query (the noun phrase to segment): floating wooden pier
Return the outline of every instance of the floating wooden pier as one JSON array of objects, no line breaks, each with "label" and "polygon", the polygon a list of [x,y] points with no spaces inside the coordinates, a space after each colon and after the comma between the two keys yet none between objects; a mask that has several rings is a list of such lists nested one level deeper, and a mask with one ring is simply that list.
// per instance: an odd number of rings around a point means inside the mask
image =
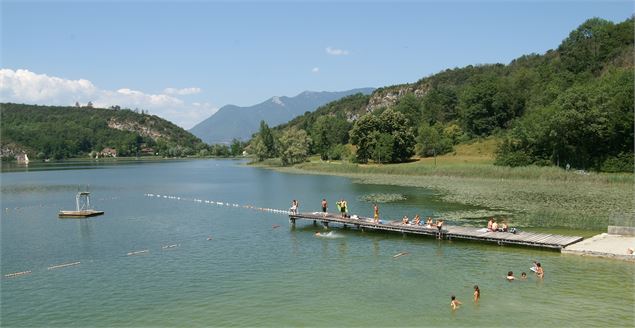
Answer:
[{"label": "floating wooden pier", "polygon": [[319,220],[326,228],[332,223],[339,224],[346,228],[350,226],[362,230],[390,231],[408,234],[426,235],[435,237],[441,239],[463,239],[496,243],[499,245],[519,245],[557,249],[561,249],[584,239],[582,237],[528,232],[521,231],[516,233],[504,232],[493,232],[485,231],[481,228],[456,226],[446,226],[445,224],[440,232],[436,227],[428,228],[424,225],[420,225],[404,224],[400,221],[395,221],[380,223],[375,223],[373,219],[364,217],[352,218],[344,218],[337,214],[329,214],[325,215],[320,212],[314,212],[312,213],[304,213],[290,214],[289,217],[290,222],[295,225],[296,220],[313,220],[316,225]]}]

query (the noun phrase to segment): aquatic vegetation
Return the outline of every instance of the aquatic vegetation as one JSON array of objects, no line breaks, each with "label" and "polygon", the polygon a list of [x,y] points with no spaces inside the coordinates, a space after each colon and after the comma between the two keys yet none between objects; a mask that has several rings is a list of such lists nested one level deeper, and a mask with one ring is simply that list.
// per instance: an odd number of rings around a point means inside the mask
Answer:
[{"label": "aquatic vegetation", "polygon": [[396,193],[372,193],[370,194],[363,195],[357,198],[361,201],[373,203],[386,203],[399,201],[407,199],[404,195]]},{"label": "aquatic vegetation", "polygon": [[[440,192],[442,200],[483,207],[495,211],[509,213],[509,217],[515,226],[538,227],[559,227],[602,231],[617,218],[632,217],[634,192],[633,186],[634,174],[615,174],[595,173],[583,174],[552,167],[540,167],[534,166],[513,168],[496,166],[489,164],[461,163],[451,162],[435,166],[418,162],[390,165],[361,165],[350,163],[340,163],[336,164],[313,162],[300,164],[288,172],[339,175],[349,177],[360,183],[407,186],[428,188]],[[455,219],[467,219],[469,214]]]}]

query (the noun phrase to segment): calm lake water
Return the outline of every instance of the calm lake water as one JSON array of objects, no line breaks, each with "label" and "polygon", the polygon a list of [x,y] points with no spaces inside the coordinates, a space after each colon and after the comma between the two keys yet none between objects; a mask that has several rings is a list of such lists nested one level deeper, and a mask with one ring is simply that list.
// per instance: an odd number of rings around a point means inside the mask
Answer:
[{"label": "calm lake water", "polygon": [[[208,200],[281,209],[289,208],[291,199],[300,199],[300,211],[317,211],[324,196],[333,207],[338,198],[346,198],[353,213],[371,216],[371,205],[357,199],[364,194],[383,192],[405,194],[407,201],[381,205],[381,215],[394,217],[463,208],[457,204],[443,203],[431,190],[356,184],[345,178],[311,175],[291,175],[245,166],[240,161],[198,160],[145,163],[53,165],[1,173],[1,326],[417,326],[635,326],[635,267],[633,263],[560,254],[554,251],[454,241],[440,241],[430,238],[332,228],[332,238],[314,237],[315,227],[309,222],[298,222],[296,229],[289,226],[287,215],[204,203]],[[57,219],[58,209],[73,209],[77,185],[89,185],[94,206],[107,214],[85,220]],[[506,282],[506,271],[529,271],[533,258],[541,261],[547,274],[543,282],[530,275],[527,281]],[[471,301],[474,284],[478,284],[483,294],[479,305]],[[464,304],[456,311],[449,310],[450,296],[454,294]],[[80,265],[48,270],[49,266],[80,261]],[[30,274],[6,279],[5,274],[30,270]],[[156,194],[186,198],[180,200],[146,196]],[[127,253],[142,250],[149,252],[131,256]],[[410,252],[405,256],[393,258],[398,252]]]}]

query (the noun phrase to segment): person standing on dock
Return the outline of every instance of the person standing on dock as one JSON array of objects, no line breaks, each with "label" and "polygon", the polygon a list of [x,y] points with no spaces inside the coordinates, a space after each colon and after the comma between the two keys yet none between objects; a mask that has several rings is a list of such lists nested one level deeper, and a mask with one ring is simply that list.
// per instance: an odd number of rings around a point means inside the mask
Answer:
[{"label": "person standing on dock", "polygon": [[292,214],[296,214],[298,213],[298,209],[299,205],[298,201],[294,199],[292,202],[291,206],[290,211]]},{"label": "person standing on dock", "polygon": [[373,207],[374,215],[373,214],[374,219],[374,223],[378,223],[379,221],[379,208],[377,204],[375,203]]},{"label": "person standing on dock", "polygon": [[342,217],[347,217],[348,208],[347,207],[347,201],[344,199],[342,199],[341,202],[341,209]]},{"label": "person standing on dock", "polygon": [[327,214],[327,206],[328,206],[327,202],[325,198],[324,197],[321,203],[322,210],[323,214],[323,216],[326,216]]},{"label": "person standing on dock", "polygon": [[437,239],[442,239],[442,230],[444,221],[440,219],[438,219],[436,223],[436,226],[438,230]]}]

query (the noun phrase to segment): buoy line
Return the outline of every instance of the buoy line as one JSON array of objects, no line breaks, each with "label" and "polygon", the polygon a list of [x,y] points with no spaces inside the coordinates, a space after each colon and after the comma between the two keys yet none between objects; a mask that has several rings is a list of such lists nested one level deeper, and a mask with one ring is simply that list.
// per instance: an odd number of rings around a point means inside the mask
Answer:
[{"label": "buoy line", "polygon": [[289,210],[276,209],[272,208],[256,207],[252,205],[243,205],[236,203],[230,203],[225,201],[215,200],[208,200],[197,198],[190,198],[171,195],[166,195],[147,193],[143,195],[150,198],[155,198],[186,201],[204,204],[215,205],[220,206],[249,209],[260,211],[286,215],[291,214]]},{"label": "buoy line", "polygon": [[[286,210],[262,207],[258,207],[251,205],[243,205],[236,203],[231,203],[226,201],[214,200],[208,200],[197,198],[190,198],[178,196],[147,193],[143,196],[154,198],[173,200],[187,201],[214,206],[222,206],[234,208],[240,208],[264,212],[266,212],[287,215],[291,212]],[[71,262],[48,266],[46,270],[52,270],[75,266],[81,264],[81,261]],[[29,206],[10,208],[4,208],[4,212],[17,211],[25,209],[48,206],[53,206],[56,204],[41,204]],[[26,270],[24,271],[9,273],[3,275],[4,278],[10,278],[33,274],[32,270]],[[127,252],[125,256],[146,255],[150,253],[150,249],[143,249]],[[175,249],[181,246],[181,244],[169,244],[167,245],[162,245],[160,250],[168,250]],[[213,240],[211,235],[205,238],[208,242]],[[278,225],[273,225],[271,229],[275,229],[281,227]],[[120,197],[113,197],[111,198],[104,198],[100,200],[115,199]]]},{"label": "buoy line", "polygon": [[78,261],[76,262],[68,263],[56,265],[50,266],[46,269],[49,270],[57,269],[61,268],[78,265],[82,262]]},{"label": "buoy line", "polygon": [[27,270],[27,271],[18,272],[6,274],[3,276],[7,278],[15,277],[28,274],[31,274],[32,272],[31,270]]}]

